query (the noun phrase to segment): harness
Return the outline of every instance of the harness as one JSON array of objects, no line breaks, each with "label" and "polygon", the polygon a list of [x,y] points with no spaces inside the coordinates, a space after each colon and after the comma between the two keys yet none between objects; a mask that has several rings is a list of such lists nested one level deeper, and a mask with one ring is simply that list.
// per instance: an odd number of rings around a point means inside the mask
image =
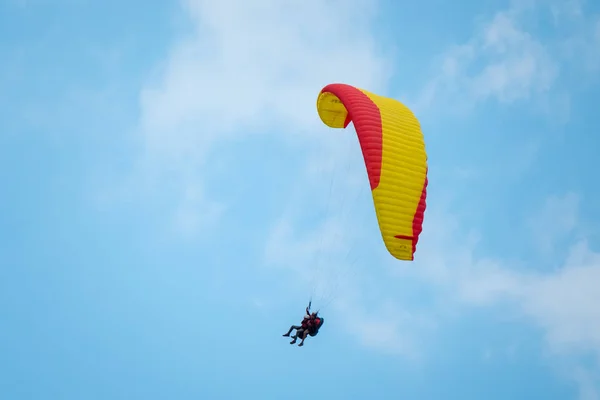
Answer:
[{"label": "harness", "polygon": [[314,326],[309,328],[309,335],[311,336],[315,336],[317,335],[319,330],[322,326],[324,322],[324,320],[322,317],[318,317],[319,321],[318,326],[314,327]]}]

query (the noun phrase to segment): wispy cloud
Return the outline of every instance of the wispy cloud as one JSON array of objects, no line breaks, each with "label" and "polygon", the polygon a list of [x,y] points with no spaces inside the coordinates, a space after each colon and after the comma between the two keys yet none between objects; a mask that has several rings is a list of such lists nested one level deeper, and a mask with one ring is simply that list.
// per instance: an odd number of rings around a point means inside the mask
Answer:
[{"label": "wispy cloud", "polygon": [[[592,373],[600,366],[600,310],[597,305],[600,300],[597,284],[600,280],[600,254],[590,250],[585,241],[573,242],[572,236],[565,238],[565,234],[573,231],[578,221],[578,197],[572,193],[561,197],[551,197],[540,210],[539,215],[533,218],[535,236],[541,235],[541,247],[559,258],[566,249],[566,255],[555,270],[542,272],[533,264],[529,269],[526,262],[517,270],[505,260],[484,258],[475,256],[476,246],[460,245],[464,234],[456,235],[452,229],[445,229],[443,234],[438,231],[435,240],[424,230],[426,249],[422,249],[418,268],[413,270],[413,276],[438,287],[435,295],[443,296],[445,304],[454,304],[455,310],[460,308],[500,306],[508,313],[523,318],[535,327],[542,329],[547,350],[561,362],[556,365],[574,364],[586,378],[582,390],[588,396],[597,395],[600,382]],[[594,361],[590,369],[574,361],[587,354],[594,354]],[[438,219],[434,225],[439,227],[448,226]],[[573,379],[571,371],[561,371]]]},{"label": "wispy cloud", "polygon": [[[561,76],[582,78],[581,73],[589,73],[592,78],[599,65],[597,48],[600,28],[598,16],[586,14],[582,2],[575,0],[568,2],[539,2],[515,1],[505,10],[495,13],[492,17],[477,25],[474,34],[467,42],[451,47],[435,61],[437,72],[415,101],[417,109],[427,109],[434,105],[449,106],[452,112],[465,112],[471,110],[477,103],[489,100],[504,104],[534,100],[531,104],[564,121],[569,114],[569,97],[557,82]],[[550,11],[554,21],[554,31],[549,35],[541,35],[535,26],[541,15],[540,11]]]},{"label": "wispy cloud", "polygon": [[[387,84],[389,63],[376,49],[376,42],[368,27],[375,8],[372,3],[360,0],[354,1],[352,8],[345,2],[330,2],[308,1],[301,4],[285,4],[269,0],[250,2],[230,0],[217,3],[198,0],[185,2],[194,28],[186,38],[175,44],[167,59],[156,71],[153,78],[142,90],[139,133],[144,149],[144,165],[152,165],[152,171],[169,171],[170,180],[181,180],[179,190],[184,196],[190,181],[202,186],[204,171],[211,170],[213,149],[216,144],[251,135],[274,134],[285,127],[286,136],[293,138],[294,132],[309,136],[315,134],[307,128],[321,125],[313,107],[318,91],[325,84],[335,81],[343,81],[379,90]],[[177,217],[190,212],[188,201],[186,211],[175,211]]]},{"label": "wispy cloud", "polygon": [[[227,140],[231,134],[239,135],[272,130],[277,123],[302,130],[305,126],[314,126],[317,121],[314,114],[315,89],[331,81],[342,80],[377,88],[386,83],[386,61],[377,54],[374,40],[368,30],[364,12],[369,9],[357,1],[354,7],[339,7],[338,3],[305,2],[300,6],[285,6],[277,2],[266,0],[251,3],[229,0],[218,4],[204,1],[187,1],[194,27],[194,33],[177,45],[158,73],[158,78],[144,88],[142,96],[142,114],[141,125],[148,148],[156,152],[172,154],[177,159],[190,162],[204,159],[206,151],[214,141]],[[361,63],[352,63],[356,59],[361,59]],[[309,19],[313,24],[304,24]]]},{"label": "wispy cloud", "polygon": [[558,74],[558,66],[549,54],[545,46],[522,27],[514,10],[497,13],[492,19],[477,29],[475,35],[467,42],[449,49],[439,60],[439,73],[425,88],[418,103],[418,107],[426,107],[440,101],[447,102],[451,99],[463,108],[470,109],[476,102],[490,99],[494,99],[502,103],[509,103],[530,98],[534,95],[549,91]]},{"label": "wispy cloud", "polygon": [[[435,285],[449,286],[454,289],[442,293],[454,293],[462,303],[478,306],[484,306],[507,301],[516,306],[535,322],[547,329],[548,343],[558,348],[563,345],[592,349],[600,353],[600,311],[595,305],[600,299],[600,293],[595,288],[600,276],[600,255],[590,250],[585,241],[573,242],[573,238],[565,238],[565,232],[571,232],[579,221],[577,195],[568,194],[563,197],[550,197],[534,219],[535,236],[543,232],[543,249],[547,250],[567,248],[568,252],[557,270],[540,272],[537,268],[513,268],[504,261],[474,256],[475,243],[464,242],[465,233],[457,235],[452,228],[438,229],[435,239],[424,230],[426,247],[417,261],[420,266],[412,271],[421,278]],[[450,225],[438,220],[433,225],[442,227]],[[554,256],[560,256],[560,252],[554,251]],[[441,260],[437,254],[445,254]]]}]

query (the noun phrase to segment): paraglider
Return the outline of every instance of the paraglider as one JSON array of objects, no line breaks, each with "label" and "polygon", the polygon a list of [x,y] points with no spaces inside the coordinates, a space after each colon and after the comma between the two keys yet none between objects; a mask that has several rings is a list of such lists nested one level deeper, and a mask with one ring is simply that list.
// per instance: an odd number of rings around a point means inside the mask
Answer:
[{"label": "paraglider", "polygon": [[329,84],[322,89],[317,100],[317,108],[319,116],[323,123],[332,128],[346,128],[350,122],[353,122],[360,144],[368,176],[378,223],[384,244],[391,255],[400,260],[412,261],[422,228],[426,203],[428,181],[427,177],[428,167],[424,141],[419,122],[410,109],[395,99],[380,96],[346,84]]},{"label": "paraglider", "polygon": [[[317,101],[318,114],[323,123],[332,128],[346,128],[352,121],[356,131],[365,164],[380,232],[387,250],[394,258],[405,261],[413,261],[422,228],[427,199],[428,173],[427,155],[419,121],[408,107],[394,99],[380,96],[347,84],[336,83],[327,85],[320,91]],[[323,323],[323,318],[316,313],[310,313],[310,301],[303,322],[299,325],[292,325],[284,337],[289,337],[292,331],[297,330],[289,344],[295,344],[299,337],[302,341],[297,345],[302,347],[307,336],[316,336]]]},{"label": "paraglider", "polygon": [[324,319],[318,315],[318,311],[310,313],[311,301],[309,304],[306,308],[306,313],[302,322],[300,326],[292,325],[286,333],[281,336],[289,337],[292,331],[296,329],[296,334],[292,336],[292,340],[289,344],[295,344],[298,338],[302,339],[298,346],[303,346],[306,338],[309,334],[312,337],[316,336],[324,322]]}]

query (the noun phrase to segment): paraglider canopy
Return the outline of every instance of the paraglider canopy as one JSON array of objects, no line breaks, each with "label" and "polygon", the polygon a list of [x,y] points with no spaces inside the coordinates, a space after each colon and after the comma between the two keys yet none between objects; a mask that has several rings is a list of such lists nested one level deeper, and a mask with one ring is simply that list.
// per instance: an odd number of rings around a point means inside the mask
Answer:
[{"label": "paraglider canopy", "polygon": [[346,84],[329,84],[322,89],[317,100],[317,111],[323,123],[332,128],[346,128],[350,122],[354,124],[364,159],[372,193],[377,218],[384,243],[389,252],[397,259],[412,261],[422,227],[426,206],[428,166],[424,140],[419,122],[410,109],[397,100],[380,96]]}]

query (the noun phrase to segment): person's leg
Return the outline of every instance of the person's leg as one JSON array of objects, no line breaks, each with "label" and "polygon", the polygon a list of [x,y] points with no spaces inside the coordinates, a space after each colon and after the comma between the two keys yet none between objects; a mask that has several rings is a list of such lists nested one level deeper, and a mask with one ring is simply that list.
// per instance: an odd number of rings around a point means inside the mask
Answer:
[{"label": "person's leg", "polygon": [[298,337],[302,337],[305,333],[306,332],[304,329],[300,328],[301,329],[297,329],[296,334],[293,336],[292,337],[293,340],[289,343],[291,344],[295,344],[297,340]]},{"label": "person's leg", "polygon": [[302,327],[298,326],[292,325],[289,329],[287,333],[283,334],[284,337],[289,337],[292,331],[293,330],[297,330],[301,328]]},{"label": "person's leg", "polygon": [[299,346],[303,346],[304,341],[306,338],[309,332],[307,331],[309,330],[304,330],[302,333],[301,338],[301,342],[297,345]]}]

